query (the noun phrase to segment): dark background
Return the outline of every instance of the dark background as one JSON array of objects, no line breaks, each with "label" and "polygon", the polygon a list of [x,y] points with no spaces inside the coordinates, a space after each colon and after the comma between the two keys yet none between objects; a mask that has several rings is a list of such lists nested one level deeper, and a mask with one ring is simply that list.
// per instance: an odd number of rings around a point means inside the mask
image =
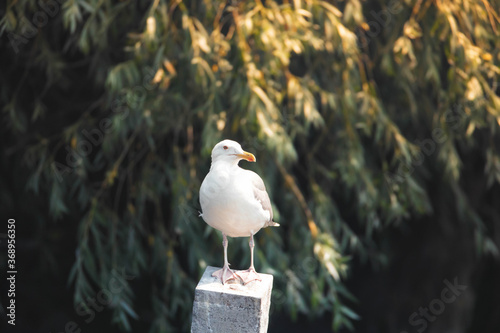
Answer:
[{"label": "dark background", "polygon": [[[199,219],[198,189],[210,166],[210,148],[224,138],[234,139],[257,157],[257,163],[239,165],[258,172],[265,181],[280,228],[261,230],[256,236],[256,269],[275,275],[269,332],[313,332],[420,333],[500,332],[500,268],[497,249],[500,244],[500,103],[499,2],[339,1],[320,2],[254,1],[221,3],[213,1],[58,1],[10,0],[0,5],[0,210],[3,221],[0,239],[1,332],[64,332],[69,321],[84,332],[189,332],[194,289],[205,267],[222,264],[221,235]],[[8,218],[16,219],[16,327],[7,325],[6,228]],[[81,308],[108,287],[117,270],[131,277],[93,319]],[[421,312],[441,300],[447,281],[468,287],[428,320]],[[229,260],[236,269],[249,264],[247,239],[230,239]]]}]

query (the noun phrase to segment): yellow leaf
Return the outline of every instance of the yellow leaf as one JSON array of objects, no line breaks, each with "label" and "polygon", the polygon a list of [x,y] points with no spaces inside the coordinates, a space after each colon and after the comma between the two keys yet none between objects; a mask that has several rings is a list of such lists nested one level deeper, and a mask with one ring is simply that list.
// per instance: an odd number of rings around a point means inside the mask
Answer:
[{"label": "yellow leaf", "polygon": [[407,37],[411,39],[415,39],[421,37],[422,35],[422,30],[414,18],[411,19],[405,23],[404,28],[404,33]]},{"label": "yellow leaf", "polygon": [[465,95],[466,98],[471,101],[481,97],[482,95],[483,97],[483,91],[479,82],[477,78],[473,77],[468,81],[467,85],[467,89]]},{"label": "yellow leaf", "polygon": [[471,122],[468,127],[466,132],[466,136],[470,137],[473,133],[475,129],[475,124]]},{"label": "yellow leaf", "polygon": [[175,68],[172,63],[168,60],[164,60],[163,64],[166,69],[167,69],[170,74],[175,75],[176,75],[176,71]]},{"label": "yellow leaf", "polygon": [[311,233],[312,238],[314,239],[316,238],[318,233],[318,229],[315,222],[313,220],[309,220],[308,223],[309,228]]},{"label": "yellow leaf", "polygon": [[482,59],[486,61],[491,61],[492,59],[492,55],[489,53],[486,53],[482,54]]},{"label": "yellow leaf", "polygon": [[321,1],[320,4],[326,9],[332,13],[336,16],[338,17],[342,17],[342,12],[339,10],[334,6],[324,1]]},{"label": "yellow leaf", "polygon": [[154,17],[150,16],[151,17],[148,17],[146,25],[146,31],[149,36],[154,36],[154,35],[156,31],[156,21]]},{"label": "yellow leaf", "polygon": [[164,73],[163,69],[160,68],[155,74],[154,79],[153,77],[152,83],[156,84],[160,82],[162,79],[164,75]]}]

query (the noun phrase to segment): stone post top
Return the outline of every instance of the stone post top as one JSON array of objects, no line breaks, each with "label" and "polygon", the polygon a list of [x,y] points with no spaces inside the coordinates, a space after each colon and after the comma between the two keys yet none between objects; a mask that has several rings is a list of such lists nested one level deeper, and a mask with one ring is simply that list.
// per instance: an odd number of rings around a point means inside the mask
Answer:
[{"label": "stone post top", "polygon": [[267,333],[273,279],[272,275],[259,273],[261,281],[252,281],[244,286],[239,279],[228,281],[224,286],[218,278],[212,277],[212,273],[220,268],[208,266],[205,271],[195,290],[195,297],[193,307],[191,333]]},{"label": "stone post top", "polygon": [[262,298],[272,289],[273,280],[273,276],[269,274],[258,273],[262,280],[263,281],[252,281],[244,286],[239,280],[230,280],[223,285],[220,280],[212,276],[212,273],[221,268],[209,266],[208,265],[195,290],[212,291],[210,292],[224,293],[249,297]]}]

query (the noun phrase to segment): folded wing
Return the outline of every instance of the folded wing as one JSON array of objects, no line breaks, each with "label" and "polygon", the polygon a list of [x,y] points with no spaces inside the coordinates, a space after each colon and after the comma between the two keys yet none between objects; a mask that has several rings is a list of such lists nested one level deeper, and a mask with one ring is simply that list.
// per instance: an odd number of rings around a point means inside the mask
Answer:
[{"label": "folded wing", "polygon": [[266,227],[271,226],[279,226],[279,224],[273,221],[273,214],[271,202],[264,183],[259,175],[252,171],[248,170],[248,174],[251,180],[252,186],[253,184],[253,189],[254,197],[259,201],[262,206],[263,210],[269,212],[270,218],[264,226]]}]

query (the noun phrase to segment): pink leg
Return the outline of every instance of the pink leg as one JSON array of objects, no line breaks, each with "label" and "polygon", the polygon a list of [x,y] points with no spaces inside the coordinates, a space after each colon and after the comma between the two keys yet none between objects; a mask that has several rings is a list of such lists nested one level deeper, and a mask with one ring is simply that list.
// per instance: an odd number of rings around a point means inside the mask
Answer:
[{"label": "pink leg", "polygon": [[242,279],[242,280],[244,284],[246,284],[252,281],[257,280],[261,281],[261,279],[259,275],[256,271],[254,267],[254,246],[253,233],[250,237],[249,245],[251,253],[251,263],[249,269],[245,271],[241,271],[236,274]]},{"label": "pink leg", "polygon": [[221,280],[222,284],[225,284],[228,280],[237,278],[237,275],[229,268],[229,264],[227,258],[227,251],[228,241],[226,236],[223,232],[223,238],[224,258],[224,265],[222,269],[218,270],[211,275]]}]

